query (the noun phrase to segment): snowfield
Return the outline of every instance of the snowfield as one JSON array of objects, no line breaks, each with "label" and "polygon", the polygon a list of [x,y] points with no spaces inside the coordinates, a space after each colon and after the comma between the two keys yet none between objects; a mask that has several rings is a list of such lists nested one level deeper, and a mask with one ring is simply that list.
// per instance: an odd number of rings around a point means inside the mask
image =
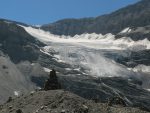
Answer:
[{"label": "snowfield", "polygon": [[[128,37],[123,37],[119,39],[115,39],[115,36],[113,34],[109,33],[105,35],[92,33],[93,34],[89,34],[75,35],[74,37],[66,36],[61,35],[63,36],[54,35],[49,32],[44,31],[40,29],[36,29],[31,27],[26,27],[22,26],[29,34],[41,41],[45,43],[53,42],[58,43],[70,43],[87,47],[97,49],[118,49],[116,50],[132,49],[136,50],[143,49],[150,49],[150,41],[146,39],[137,41],[134,41]],[[129,30],[129,27],[128,29],[126,28],[125,30]]]}]

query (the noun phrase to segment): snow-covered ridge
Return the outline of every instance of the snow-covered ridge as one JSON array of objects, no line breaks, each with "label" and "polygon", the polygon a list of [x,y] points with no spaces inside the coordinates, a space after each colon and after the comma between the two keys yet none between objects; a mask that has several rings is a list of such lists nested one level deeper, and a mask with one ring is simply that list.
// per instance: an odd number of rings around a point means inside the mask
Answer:
[{"label": "snow-covered ridge", "polygon": [[[93,33],[91,34],[87,34],[77,35],[73,36],[75,37],[67,36],[62,35],[62,36],[55,35],[40,29],[34,29],[36,28],[22,26],[28,33],[36,38],[41,41],[45,43],[51,42],[64,43],[74,43],[82,45],[87,47],[87,46],[92,48],[103,49],[116,49],[120,50],[127,49],[137,50],[142,49],[150,49],[150,41],[147,39],[140,40],[138,41],[134,41],[128,37],[123,37],[119,39],[115,39],[115,35],[109,33],[105,35]],[[126,29],[123,31],[129,31],[130,28]]]},{"label": "snow-covered ridge", "polygon": [[110,39],[114,40],[114,38],[115,36],[110,33],[109,33],[105,35],[93,33],[91,34],[86,33],[81,35],[75,35],[74,37],[61,35],[62,36],[51,34],[52,33],[39,29],[41,28],[37,29],[35,28],[22,26],[29,34],[39,39],[39,40],[47,42],[52,41],[59,42],[63,41],[70,42],[74,41],[79,42],[90,42],[91,40],[95,40],[106,39],[107,37],[108,41]]}]

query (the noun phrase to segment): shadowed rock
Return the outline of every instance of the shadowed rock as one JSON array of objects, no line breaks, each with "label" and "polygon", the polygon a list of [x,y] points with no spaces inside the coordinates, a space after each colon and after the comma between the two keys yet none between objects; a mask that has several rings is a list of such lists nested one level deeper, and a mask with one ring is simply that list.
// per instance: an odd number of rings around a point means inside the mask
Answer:
[{"label": "shadowed rock", "polygon": [[59,82],[58,83],[58,79],[56,75],[56,72],[53,68],[52,71],[50,71],[49,79],[47,79],[44,85],[44,90],[52,90],[61,89],[61,86]]}]

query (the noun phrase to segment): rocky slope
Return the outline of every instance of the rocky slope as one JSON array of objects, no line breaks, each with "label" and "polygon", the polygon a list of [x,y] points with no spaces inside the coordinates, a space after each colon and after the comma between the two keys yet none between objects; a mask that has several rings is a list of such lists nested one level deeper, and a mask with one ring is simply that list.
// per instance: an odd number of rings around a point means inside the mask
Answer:
[{"label": "rocky slope", "polygon": [[[32,82],[32,78],[34,78],[40,75],[40,74],[45,75],[46,75],[45,71],[41,69],[44,69],[38,64],[32,65],[30,64],[38,59],[41,52],[40,52],[39,48],[44,46],[45,44],[37,40],[26,32],[20,25],[26,25],[18,22],[17,22],[0,19],[0,93],[0,104],[5,102],[8,98],[10,96],[17,96],[21,94],[22,93],[26,93],[37,88],[36,83]],[[27,72],[31,74],[26,75]],[[39,71],[34,71],[36,69]]]},{"label": "rocky slope", "polygon": [[148,112],[140,110],[141,109],[128,107],[124,107],[121,105],[116,105],[108,106],[107,103],[95,103],[95,102],[91,100],[87,100],[69,92],[61,90],[52,90],[50,91],[45,91],[33,92],[27,95],[24,95],[10,101],[1,106],[0,111],[2,113],[10,113],[8,112],[15,113],[111,113],[109,112],[114,113],[148,113]]},{"label": "rocky slope", "polygon": [[3,55],[4,56],[0,56],[0,93],[1,91],[0,96],[0,104],[6,102],[9,96],[14,96],[12,95],[18,96],[20,92],[24,93],[30,91],[34,89],[34,86],[28,77],[29,76],[24,76],[17,67],[8,57]]}]

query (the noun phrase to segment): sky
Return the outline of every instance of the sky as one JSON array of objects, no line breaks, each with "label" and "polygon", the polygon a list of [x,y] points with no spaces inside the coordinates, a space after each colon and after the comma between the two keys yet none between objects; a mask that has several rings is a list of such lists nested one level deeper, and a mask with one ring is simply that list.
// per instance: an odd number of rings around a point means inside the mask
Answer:
[{"label": "sky", "polygon": [[94,17],[99,16],[101,15],[110,13],[116,10],[131,4],[138,2],[140,0],[0,0],[0,18],[2,18],[16,21],[34,25],[39,25],[51,23],[56,21],[59,20],[67,18],[75,18]]}]

